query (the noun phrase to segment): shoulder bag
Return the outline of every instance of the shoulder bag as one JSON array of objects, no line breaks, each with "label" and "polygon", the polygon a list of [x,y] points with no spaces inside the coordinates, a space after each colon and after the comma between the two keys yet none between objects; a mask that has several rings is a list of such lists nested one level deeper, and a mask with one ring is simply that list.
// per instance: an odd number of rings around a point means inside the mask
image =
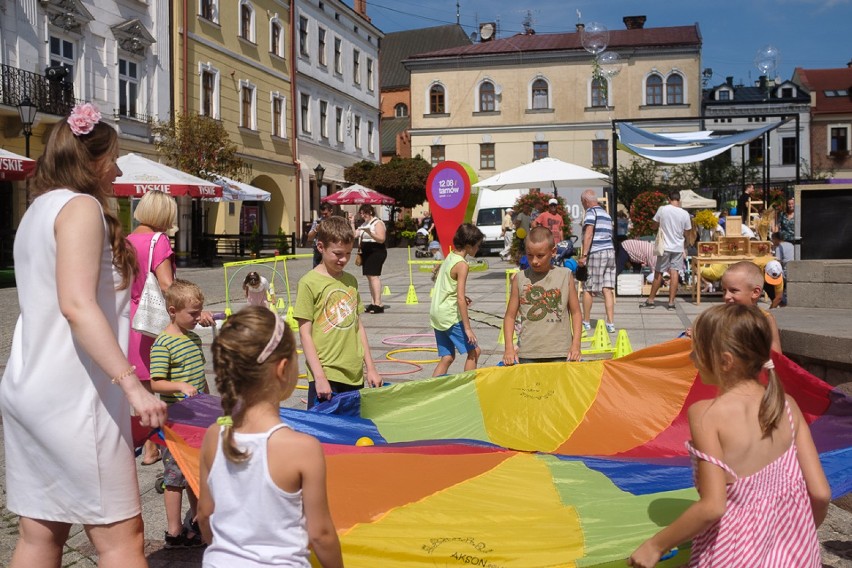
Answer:
[{"label": "shoulder bag", "polygon": [[171,320],[167,308],[156,274],[152,270],[153,253],[155,245],[162,233],[155,233],[151,241],[149,252],[146,280],[132,324],[132,329],[147,336],[156,337],[169,325]]}]

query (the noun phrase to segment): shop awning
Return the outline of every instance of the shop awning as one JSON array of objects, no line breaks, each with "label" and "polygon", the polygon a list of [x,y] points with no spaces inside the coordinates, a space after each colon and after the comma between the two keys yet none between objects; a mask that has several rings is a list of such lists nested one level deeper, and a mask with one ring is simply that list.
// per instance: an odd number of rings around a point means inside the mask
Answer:
[{"label": "shop awning", "polygon": [[173,196],[182,196],[187,195],[194,198],[205,198],[222,197],[223,190],[221,186],[211,182],[141,156],[132,153],[118,158],[117,164],[122,171],[122,176],[116,179],[113,185],[115,196],[121,196],[140,197],[149,191],[161,191]]},{"label": "shop awning", "polygon": [[6,150],[0,149],[0,180],[6,180],[13,181],[26,179],[34,172],[36,164],[35,160],[22,156]]}]

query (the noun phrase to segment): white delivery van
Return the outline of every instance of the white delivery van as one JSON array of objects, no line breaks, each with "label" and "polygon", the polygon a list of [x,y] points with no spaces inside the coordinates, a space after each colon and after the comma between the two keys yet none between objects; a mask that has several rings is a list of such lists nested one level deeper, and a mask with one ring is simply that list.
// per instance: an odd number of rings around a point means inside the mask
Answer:
[{"label": "white delivery van", "polygon": [[480,248],[480,254],[497,254],[504,249],[504,240],[501,228],[505,210],[513,207],[519,196],[528,193],[529,189],[514,189],[498,190],[480,189],[472,222],[484,233],[485,238]]}]

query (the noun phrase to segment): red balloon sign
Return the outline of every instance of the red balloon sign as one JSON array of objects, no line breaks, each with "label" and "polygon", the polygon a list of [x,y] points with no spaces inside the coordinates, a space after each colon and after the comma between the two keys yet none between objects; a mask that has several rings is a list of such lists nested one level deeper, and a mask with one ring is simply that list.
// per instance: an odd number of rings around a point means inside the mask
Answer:
[{"label": "red balloon sign", "polygon": [[449,252],[453,237],[459,226],[463,223],[471,191],[471,177],[464,165],[450,161],[443,161],[433,168],[427,180],[426,191],[428,201],[442,251],[446,257]]}]

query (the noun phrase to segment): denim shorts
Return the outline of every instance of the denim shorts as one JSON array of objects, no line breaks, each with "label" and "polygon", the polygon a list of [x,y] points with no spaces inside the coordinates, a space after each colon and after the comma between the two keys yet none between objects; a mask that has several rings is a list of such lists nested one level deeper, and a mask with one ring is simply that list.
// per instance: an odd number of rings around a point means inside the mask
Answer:
[{"label": "denim shorts", "polygon": [[468,341],[461,322],[458,322],[446,330],[435,330],[436,341],[439,357],[450,356],[455,355],[456,350],[460,353],[467,353],[476,349],[476,346]]}]

